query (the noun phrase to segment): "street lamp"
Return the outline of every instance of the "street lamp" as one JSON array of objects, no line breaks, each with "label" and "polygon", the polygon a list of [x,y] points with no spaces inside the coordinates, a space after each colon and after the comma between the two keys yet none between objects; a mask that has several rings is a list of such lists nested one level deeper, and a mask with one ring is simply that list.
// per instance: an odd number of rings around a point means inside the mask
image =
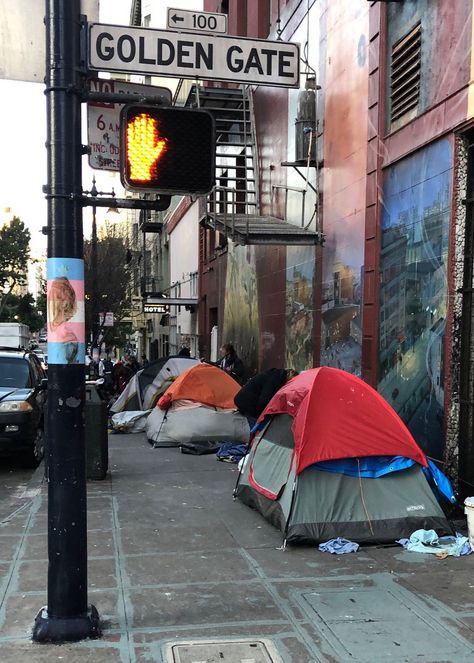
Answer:
[{"label": "street lamp", "polygon": [[[116,194],[113,187],[111,192],[97,191],[95,176],[93,176],[91,191],[83,191],[83,194],[91,197],[93,201],[92,204],[92,224],[91,247],[91,309],[92,323],[91,327],[92,335],[91,343],[92,351],[92,355],[94,358],[94,349],[99,355],[98,340],[100,331],[98,301],[98,280],[97,257],[97,235],[96,206],[95,201],[98,196],[111,196],[113,200]],[[119,213],[116,207],[111,207],[106,211]]]}]

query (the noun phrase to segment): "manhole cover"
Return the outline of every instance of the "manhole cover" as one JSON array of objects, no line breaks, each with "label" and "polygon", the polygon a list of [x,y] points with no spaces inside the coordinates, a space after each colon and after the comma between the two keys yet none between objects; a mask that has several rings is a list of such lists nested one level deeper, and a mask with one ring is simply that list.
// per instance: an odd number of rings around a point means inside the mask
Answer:
[{"label": "manhole cover", "polygon": [[171,663],[281,663],[281,660],[272,644],[261,640],[227,641],[190,642],[168,645],[167,660]]}]

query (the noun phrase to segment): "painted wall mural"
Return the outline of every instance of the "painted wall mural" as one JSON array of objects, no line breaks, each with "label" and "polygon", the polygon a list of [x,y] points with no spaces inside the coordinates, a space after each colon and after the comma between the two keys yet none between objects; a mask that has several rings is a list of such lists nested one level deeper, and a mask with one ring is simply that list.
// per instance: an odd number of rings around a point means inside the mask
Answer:
[{"label": "painted wall mural", "polygon": [[438,458],[442,456],[443,434],[444,378],[443,354],[447,301],[447,279],[446,275],[452,172],[452,150],[448,139],[443,139],[432,144],[387,169],[384,175],[382,226],[380,306],[379,379],[378,390],[401,416],[422,448],[430,455]]},{"label": "painted wall mural", "polygon": [[368,3],[333,3],[327,5],[326,24],[327,30],[325,80],[323,152],[324,164],[322,176],[323,210],[323,230],[326,236],[326,242],[322,254],[321,312],[321,343],[320,364],[343,369],[357,375],[361,375],[361,352],[362,336],[361,309],[365,214],[365,183],[367,162],[368,68]]},{"label": "painted wall mural", "polygon": [[314,272],[315,262],[314,258],[315,252],[314,247],[287,247],[286,285],[286,349],[285,364],[286,368],[293,368],[299,371],[313,367],[313,330]]},{"label": "painted wall mural", "polygon": [[258,306],[254,247],[247,247],[237,246],[229,241],[226,281],[226,289],[222,343],[232,343],[245,365],[250,375],[257,370],[258,362],[258,336],[259,332],[258,317]]}]

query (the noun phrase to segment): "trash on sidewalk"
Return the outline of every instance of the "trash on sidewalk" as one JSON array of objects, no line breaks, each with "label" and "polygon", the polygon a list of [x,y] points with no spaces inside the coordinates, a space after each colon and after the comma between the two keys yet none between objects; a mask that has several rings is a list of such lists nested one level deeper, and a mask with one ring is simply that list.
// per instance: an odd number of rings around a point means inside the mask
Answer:
[{"label": "trash on sidewalk", "polygon": [[464,502],[464,512],[467,518],[468,535],[470,543],[471,548],[474,552],[474,497],[467,497]]},{"label": "trash on sidewalk", "polygon": [[114,414],[111,418],[112,427],[114,432],[119,433],[135,433],[144,432],[147,418],[151,411],[152,410],[146,411],[125,411]]},{"label": "trash on sidewalk", "polygon": [[341,537],[337,537],[326,542],[319,544],[319,550],[322,552],[327,552],[339,555],[348,553],[357,552],[359,548],[359,544],[348,540]]},{"label": "trash on sidewalk", "polygon": [[233,442],[224,442],[219,449],[216,454],[218,460],[223,462],[234,463],[239,463],[246,455],[248,451],[248,444],[237,444]]},{"label": "trash on sidewalk", "polygon": [[195,442],[185,442],[181,443],[180,448],[181,453],[191,455],[201,455],[212,454],[216,453],[220,449],[221,443],[217,441],[209,440],[200,440]]},{"label": "trash on sidewalk", "polygon": [[471,554],[472,550],[468,538],[458,533],[454,536],[450,536],[438,537],[437,533],[433,530],[429,530],[419,529],[412,533],[410,537],[399,539],[397,542],[410,552],[428,553],[435,554],[442,559],[448,556],[455,556],[457,557]]}]

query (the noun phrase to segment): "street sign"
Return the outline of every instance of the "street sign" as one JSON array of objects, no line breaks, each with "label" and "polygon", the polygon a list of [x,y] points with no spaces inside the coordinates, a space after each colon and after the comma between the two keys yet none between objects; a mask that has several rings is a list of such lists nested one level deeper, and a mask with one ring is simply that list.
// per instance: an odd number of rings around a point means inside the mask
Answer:
[{"label": "street sign", "polygon": [[152,304],[144,303],[143,311],[147,314],[164,314],[169,312],[169,305],[157,304]]},{"label": "street sign", "polygon": [[113,312],[103,312],[98,314],[99,319],[99,323],[101,327],[113,327],[114,325],[114,316]]},{"label": "street sign", "polygon": [[[46,33],[44,21],[45,11],[45,3],[37,0],[0,0],[0,79],[18,80],[28,82],[37,82],[43,84],[45,72],[46,42]],[[99,20],[99,0],[80,0],[80,13],[87,16],[90,21]]]},{"label": "street sign", "polygon": [[[87,103],[88,131],[88,144],[90,152],[88,156],[89,166],[94,169],[120,171],[120,114],[123,104],[91,101]],[[161,97],[166,105],[170,105],[172,96],[170,90],[163,87],[135,84],[117,80],[96,78],[89,81],[90,88],[92,92],[139,94]]]},{"label": "street sign", "polygon": [[227,34],[227,16],[226,14],[184,10],[181,9],[167,8],[167,29],[174,30],[185,30],[201,32]]},{"label": "street sign", "polygon": [[280,41],[259,40],[186,32],[178,32],[92,23],[89,27],[88,56],[89,69],[99,71],[113,71],[155,76],[166,76],[190,79],[194,78],[280,87],[299,87],[299,44]]}]

